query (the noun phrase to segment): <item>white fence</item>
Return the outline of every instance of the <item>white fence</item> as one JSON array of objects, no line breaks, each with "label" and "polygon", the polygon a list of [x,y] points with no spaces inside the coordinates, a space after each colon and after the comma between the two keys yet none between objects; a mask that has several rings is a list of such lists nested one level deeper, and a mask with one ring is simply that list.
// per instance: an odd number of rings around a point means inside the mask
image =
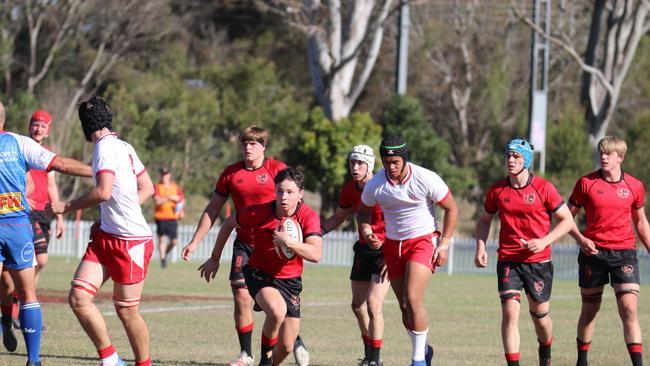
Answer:
[{"label": "white fence", "polygon": [[[475,248],[474,239],[469,237],[456,237],[450,248],[448,264],[442,267],[439,272],[450,274],[457,273],[477,273],[494,275],[496,271],[496,242],[488,242],[489,265],[487,269],[479,269],[474,266],[474,260]],[[62,239],[53,238],[48,249],[50,255],[60,257],[82,257],[86,249],[91,221],[81,221],[78,225],[73,221],[66,221],[66,232]],[[323,256],[319,265],[344,266],[351,266],[353,258],[352,246],[357,239],[357,232],[334,231],[324,236],[323,251]],[[555,277],[565,279],[577,279],[578,273],[577,257],[578,249],[576,245],[570,244],[564,245],[560,244],[553,247],[553,262],[555,270]],[[202,261],[209,258],[218,232],[218,227],[214,227],[204,239],[192,256],[192,261]],[[180,260],[180,252],[184,245],[190,241],[195,229],[195,225],[178,225],[178,244],[171,253],[170,261],[175,262]],[[641,283],[650,283],[650,255],[643,249],[639,249],[638,254],[641,279]],[[229,262],[232,254],[232,246],[229,241],[224,250],[221,260]],[[153,257],[158,258],[157,248]],[[154,234],[156,225],[151,225]],[[234,239],[234,232],[230,240]]]}]

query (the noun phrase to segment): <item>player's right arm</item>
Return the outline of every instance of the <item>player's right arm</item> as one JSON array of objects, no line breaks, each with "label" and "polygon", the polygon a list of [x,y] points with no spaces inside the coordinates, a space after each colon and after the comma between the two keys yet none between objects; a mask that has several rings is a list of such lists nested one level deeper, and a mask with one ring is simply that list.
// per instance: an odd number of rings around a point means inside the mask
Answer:
[{"label": "player's right arm", "polygon": [[361,233],[367,241],[370,247],[376,250],[378,250],[383,244],[374,233],[370,224],[371,222],[371,214],[375,207],[369,207],[362,201],[359,205],[359,210],[357,214],[357,218],[358,224],[361,229]]},{"label": "player's right arm", "polygon": [[226,203],[228,198],[214,192],[211,199],[202,214],[194,234],[190,242],[182,249],[182,256],[185,260],[189,260],[190,254],[196,249],[198,245],[214,225],[224,204]]},{"label": "player's right arm", "polygon": [[53,214],[64,214],[71,211],[92,207],[110,199],[112,195],[112,189],[115,178],[114,173],[103,172],[96,175],[97,185],[87,193],[69,202],[52,202],[47,204],[46,206]]},{"label": "player's right arm", "polygon": [[339,206],[335,211],[333,215],[324,221],[321,225],[321,230],[322,230],[321,234],[324,235],[329,232],[335,229],[339,226],[348,218],[352,211],[352,208],[343,208]]},{"label": "player's right arm", "polygon": [[491,222],[494,215],[487,212],[484,210],[477,223],[475,235],[476,244],[476,248],[475,263],[476,267],[483,268],[487,267],[488,261],[488,257],[486,249],[486,244],[489,234]]},{"label": "player's right arm", "polygon": [[[579,245],[580,249],[585,255],[590,256],[597,255],[598,251],[593,241],[583,235],[580,231],[574,221],[574,224],[569,233],[576,241]],[[569,210],[574,218],[578,213],[580,211],[580,207],[574,205],[569,202],[568,204]]]},{"label": "player's right arm", "polygon": [[[225,220],[220,229],[210,258],[205,261],[198,269],[200,272],[200,276],[208,282],[215,277],[219,268],[219,264],[222,252],[233,230],[238,227],[236,216],[236,212]],[[189,260],[189,256],[183,250],[183,259],[187,261]]]}]

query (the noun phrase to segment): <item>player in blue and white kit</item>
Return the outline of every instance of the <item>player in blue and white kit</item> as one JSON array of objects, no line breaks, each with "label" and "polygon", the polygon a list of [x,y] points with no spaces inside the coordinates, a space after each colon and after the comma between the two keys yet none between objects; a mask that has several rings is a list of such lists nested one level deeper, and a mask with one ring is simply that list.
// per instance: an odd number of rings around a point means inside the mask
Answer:
[{"label": "player in blue and white kit", "polygon": [[26,344],[28,360],[27,365],[40,365],[41,309],[36,296],[35,283],[33,233],[29,219],[29,209],[26,197],[26,173],[28,168],[50,171],[54,170],[67,174],[91,177],[91,167],[75,160],[57,156],[28,137],[4,131],[5,115],[5,108],[0,102],[0,271],[3,265],[7,267],[14,282],[21,303],[19,317],[21,328]]}]

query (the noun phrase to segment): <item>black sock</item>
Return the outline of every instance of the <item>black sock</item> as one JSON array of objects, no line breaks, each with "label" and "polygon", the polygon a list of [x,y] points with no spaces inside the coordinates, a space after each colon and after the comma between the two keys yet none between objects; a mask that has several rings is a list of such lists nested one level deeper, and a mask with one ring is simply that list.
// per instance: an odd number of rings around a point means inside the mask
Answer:
[{"label": "black sock", "polygon": [[588,366],[588,362],[587,358],[590,345],[591,342],[584,342],[577,338],[576,338],[578,354],[578,358],[576,364],[576,366]]},{"label": "black sock", "polygon": [[520,366],[519,360],[515,360],[517,361],[507,361],[507,366]]},{"label": "black sock", "polygon": [[549,363],[551,359],[551,344],[544,344],[540,342],[539,343],[538,354],[539,358],[539,362],[540,366],[547,366]]},{"label": "black sock", "polygon": [[253,331],[249,329],[249,331],[242,332],[238,331],[238,337],[241,350],[242,351],[246,351],[247,355],[252,356],[252,335]]},{"label": "black sock", "polygon": [[373,361],[379,364],[380,358],[380,352],[381,348],[377,347],[370,347],[370,351],[368,356],[367,359],[372,362]]},{"label": "black sock", "polygon": [[642,366],[643,362],[643,347],[641,343],[628,343],[627,346],[633,366]]}]

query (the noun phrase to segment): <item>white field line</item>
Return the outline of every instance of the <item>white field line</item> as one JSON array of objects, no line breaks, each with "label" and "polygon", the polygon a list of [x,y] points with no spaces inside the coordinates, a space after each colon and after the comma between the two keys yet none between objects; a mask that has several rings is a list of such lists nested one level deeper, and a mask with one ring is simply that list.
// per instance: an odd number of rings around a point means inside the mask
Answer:
[{"label": "white field line", "polygon": [[[141,308],[139,313],[159,313],[176,312],[201,311],[219,309],[227,309],[232,308],[233,304],[219,304],[215,305],[184,306],[174,307]],[[329,301],[325,302],[306,302],[302,305],[309,307],[315,307],[338,306],[349,305],[349,301]],[[101,313],[105,316],[116,316],[115,310]],[[385,304],[396,304],[397,300],[386,300]]]}]

